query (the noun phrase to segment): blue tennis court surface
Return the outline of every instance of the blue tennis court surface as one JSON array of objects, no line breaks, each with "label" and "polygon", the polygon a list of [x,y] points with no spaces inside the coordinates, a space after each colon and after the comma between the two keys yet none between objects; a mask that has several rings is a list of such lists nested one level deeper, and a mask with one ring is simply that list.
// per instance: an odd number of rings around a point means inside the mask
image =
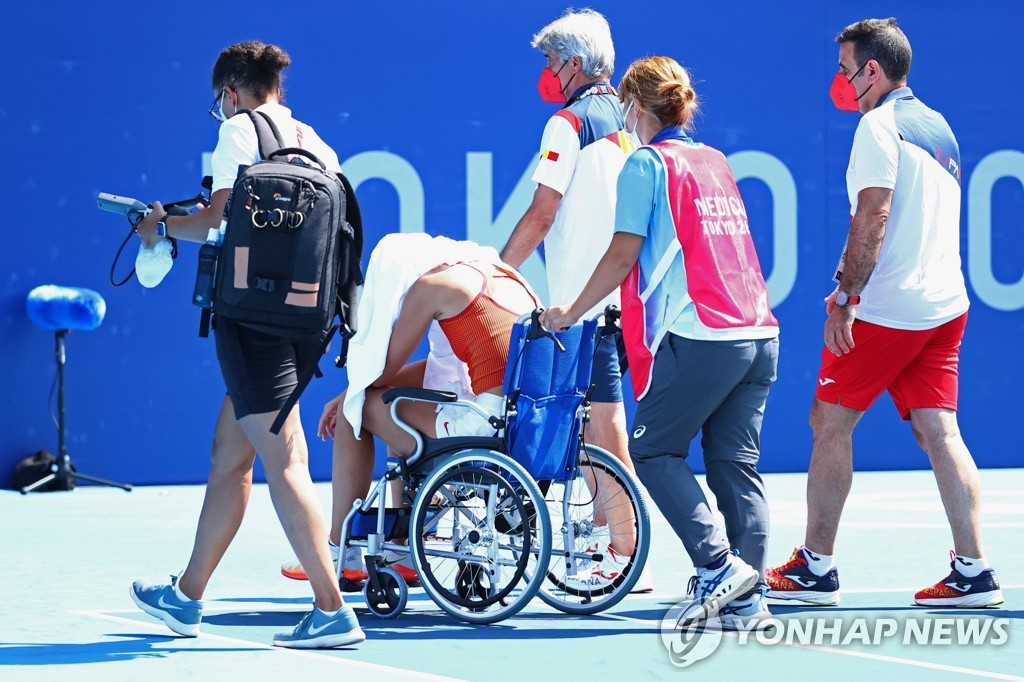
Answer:
[{"label": "blue tennis court surface", "polygon": [[[654,594],[630,596],[607,613],[585,617],[566,616],[535,600],[518,616],[493,626],[471,626],[446,616],[418,589],[411,589],[409,609],[397,620],[383,621],[366,612],[361,595],[348,596],[369,638],[357,648],[307,652],[270,647],[273,633],[293,627],[312,600],[307,584],[281,578],[278,564],[292,556],[263,484],[254,487],[247,518],[207,591],[202,636],[182,639],[133,607],[127,592],[132,579],[158,580],[179,571],[187,560],[204,488],[197,486],[139,488],[131,493],[95,488],[25,497],[13,492],[0,492],[0,680],[137,680],[328,679],[452,679],[488,682],[628,676],[636,680],[678,679],[694,674],[722,680],[780,679],[801,669],[819,671],[830,680],[867,679],[936,680],[974,678],[1024,681],[1024,470],[983,470],[985,548],[1002,584],[1006,604],[984,611],[911,608],[913,593],[947,575],[950,537],[931,472],[857,473],[839,538],[838,557],[844,599],[838,607],[803,607],[772,601],[782,626],[761,636],[700,634],[700,644],[717,649],[684,669],[671,664],[659,624],[668,609],[681,599],[692,570],[675,535],[652,507]],[[772,512],[771,563],[781,563],[803,539],[804,475],[765,476]],[[318,484],[327,511],[330,486]]]}]

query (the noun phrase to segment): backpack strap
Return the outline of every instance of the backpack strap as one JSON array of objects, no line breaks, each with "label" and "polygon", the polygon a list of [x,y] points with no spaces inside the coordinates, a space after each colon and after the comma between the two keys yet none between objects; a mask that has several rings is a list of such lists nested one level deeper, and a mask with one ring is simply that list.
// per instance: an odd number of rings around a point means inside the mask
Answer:
[{"label": "backpack strap", "polygon": [[301,395],[314,376],[321,377],[321,373],[318,366],[318,362],[329,346],[334,334],[339,327],[335,324],[327,333],[299,351],[309,353],[306,357],[306,367],[301,376],[297,377],[297,383],[292,392],[287,399],[278,414],[270,429],[271,434],[278,435],[287,417],[297,403]]},{"label": "backpack strap", "polygon": [[338,291],[338,314],[340,321],[341,344],[340,353],[335,359],[335,367],[342,368],[346,367],[349,341],[355,334],[357,329],[356,313],[357,309],[357,287],[364,282],[361,264],[363,245],[363,227],[360,209],[353,186],[344,174],[338,173],[337,175],[343,186],[346,196],[346,221],[352,230],[352,251],[348,260],[350,270],[346,273],[339,273],[339,279],[342,283]]},{"label": "backpack strap", "polygon": [[353,186],[343,173],[337,173],[346,194],[346,220],[353,229],[354,247],[356,257],[354,261],[357,272],[356,285],[363,285],[363,278],[361,268],[361,260],[363,248],[363,226],[360,209]]},{"label": "backpack strap", "polygon": [[264,112],[258,112],[251,110],[243,110],[238,113],[245,113],[253,123],[257,136],[260,159],[267,160],[273,154],[286,146],[279,130],[273,120]]}]

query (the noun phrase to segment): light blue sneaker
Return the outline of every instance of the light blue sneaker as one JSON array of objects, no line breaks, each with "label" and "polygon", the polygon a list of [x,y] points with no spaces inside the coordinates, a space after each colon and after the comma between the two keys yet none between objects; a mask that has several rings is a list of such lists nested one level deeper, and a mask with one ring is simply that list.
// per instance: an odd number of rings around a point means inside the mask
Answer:
[{"label": "light blue sneaker", "polygon": [[772,615],[765,600],[766,588],[744,599],[737,599],[721,607],[718,614],[718,618],[722,630],[731,631],[748,631],[765,629],[772,626]]},{"label": "light blue sneaker", "polygon": [[757,571],[738,557],[738,552],[734,551],[726,556],[725,564],[718,569],[697,568],[697,574],[692,578],[689,593],[693,594],[693,599],[679,618],[677,627],[685,627],[691,623],[711,618],[718,614],[721,608],[749,590],[757,583],[759,576]]},{"label": "light blue sneaker", "polygon": [[328,615],[314,604],[313,609],[305,614],[293,631],[275,634],[273,641],[274,646],[293,648],[330,648],[360,643],[367,637],[360,627],[355,612],[345,603],[335,615]]},{"label": "light blue sneaker", "polygon": [[130,589],[130,596],[138,607],[148,614],[161,620],[175,633],[188,637],[195,637],[199,634],[203,605],[202,601],[194,600],[181,600],[175,592],[175,586],[180,576],[171,575],[171,584],[159,584],[151,585],[135,580]]}]

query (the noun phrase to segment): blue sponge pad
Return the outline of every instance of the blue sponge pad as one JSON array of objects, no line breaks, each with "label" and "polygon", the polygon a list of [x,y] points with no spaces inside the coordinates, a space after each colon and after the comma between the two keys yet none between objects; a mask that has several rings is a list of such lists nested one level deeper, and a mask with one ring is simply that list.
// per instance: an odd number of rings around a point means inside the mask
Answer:
[{"label": "blue sponge pad", "polygon": [[51,285],[43,285],[32,290],[27,297],[27,311],[30,318],[36,325],[47,329],[92,330],[100,326],[105,315],[106,305],[102,296],[97,292],[89,289]]}]

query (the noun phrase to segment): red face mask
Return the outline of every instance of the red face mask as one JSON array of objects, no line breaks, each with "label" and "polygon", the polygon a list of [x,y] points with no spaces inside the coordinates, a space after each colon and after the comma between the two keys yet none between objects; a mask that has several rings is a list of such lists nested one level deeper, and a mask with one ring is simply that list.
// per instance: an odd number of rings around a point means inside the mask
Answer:
[{"label": "red face mask", "polygon": [[852,80],[857,77],[867,64],[865,63],[854,75],[851,79],[847,79],[844,74],[840,72],[836,74],[830,87],[829,94],[836,108],[842,111],[859,112],[858,100],[870,89],[871,85],[861,94],[857,95],[855,87],[852,84]]},{"label": "red face mask", "polygon": [[565,88],[559,82],[558,75],[562,69],[569,62],[565,61],[556,73],[550,67],[546,67],[542,70],[537,85],[538,91],[543,101],[551,103],[565,103],[567,99],[564,93]]}]

